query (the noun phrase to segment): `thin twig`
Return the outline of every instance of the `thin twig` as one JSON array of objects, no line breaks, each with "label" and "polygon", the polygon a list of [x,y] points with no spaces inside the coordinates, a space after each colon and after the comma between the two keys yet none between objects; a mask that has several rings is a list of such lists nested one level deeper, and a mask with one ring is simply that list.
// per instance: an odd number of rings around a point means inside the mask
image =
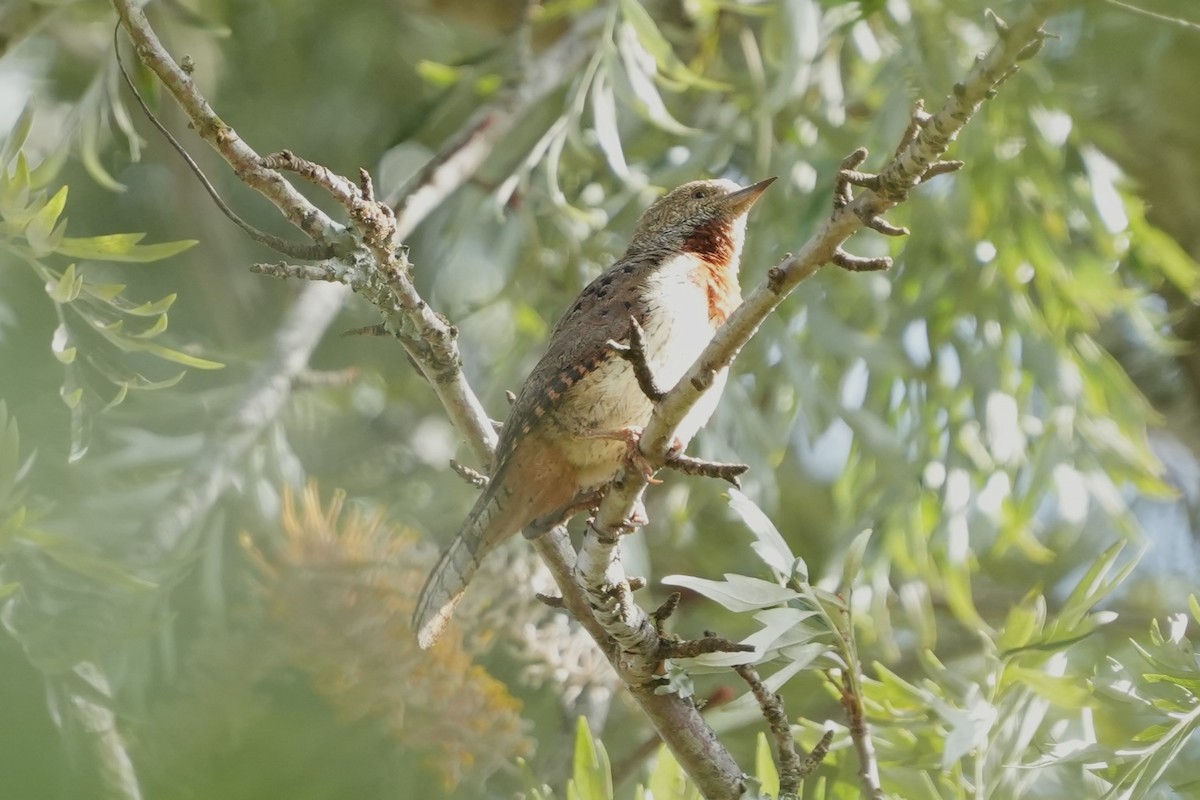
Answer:
[{"label": "thin twig", "polygon": [[250,265],[249,270],[253,273],[268,275],[280,278],[296,278],[311,281],[341,282],[341,278],[335,267],[328,263],[316,264],[294,264],[283,262],[271,263],[257,263]]},{"label": "thin twig", "polygon": [[660,659],[686,659],[714,653],[737,653],[741,652],[750,653],[754,652],[754,646],[738,643],[723,637],[712,635],[707,635],[702,638],[676,641],[660,639],[659,648]]},{"label": "thin twig", "polygon": [[769,690],[762,682],[755,667],[749,663],[732,667],[748,685],[760,708],[769,726],[779,762],[780,800],[796,797],[802,777],[801,771],[804,766],[797,752],[794,739],[781,696]]},{"label": "thin twig", "polygon": [[[126,70],[117,36],[121,26],[119,21],[113,30],[113,43],[116,62],[125,84],[143,113],[181,157],[223,215],[245,232],[255,241],[284,255],[305,260],[313,260],[330,257],[333,253],[330,245],[321,245],[294,243],[250,225],[229,207],[192,156],[150,109]],[[191,71],[185,63],[183,69],[188,75]]]},{"label": "thin twig", "polygon": [[159,79],[186,114],[200,137],[210,144],[226,161],[240,180],[273,203],[288,220],[318,244],[335,245],[344,241],[345,230],[295,189],[278,171],[263,166],[261,157],[217,115],[196,86],[190,74],[172,58],[150,25],[140,4],[134,0],[112,0],[123,27],[133,42],[138,57]]},{"label": "thin twig", "polygon": [[666,458],[664,466],[670,469],[689,475],[713,478],[724,480],[740,489],[740,476],[749,470],[749,466],[745,464],[717,462],[690,456],[672,451]]},{"label": "thin twig", "polygon": [[455,473],[476,488],[483,488],[487,486],[489,482],[488,476],[475,470],[464,464],[456,459],[450,459],[449,465]]},{"label": "thin twig", "polygon": [[813,773],[820,765],[828,754],[834,734],[833,729],[828,729],[809,754],[804,760],[800,767],[798,778],[802,780]]},{"label": "thin twig", "polygon": [[841,702],[847,715],[849,733],[859,758],[859,777],[867,796],[873,800],[881,800],[885,797],[880,781],[877,759],[864,712],[861,698],[855,693],[853,684],[847,671],[843,671],[838,687]]}]

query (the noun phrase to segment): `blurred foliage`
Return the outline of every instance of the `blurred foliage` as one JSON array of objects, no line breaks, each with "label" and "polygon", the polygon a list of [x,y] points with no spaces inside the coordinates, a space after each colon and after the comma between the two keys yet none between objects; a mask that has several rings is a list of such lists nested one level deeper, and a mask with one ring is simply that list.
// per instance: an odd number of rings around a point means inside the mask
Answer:
[{"label": "blurred foliage", "polygon": [[[850,249],[896,259],[889,275],[819,274],[788,300],[740,357],[719,413],[694,448],[753,466],[729,510],[715,485],[673,475],[650,496],[651,527],[627,543],[631,572],[674,578],[687,587],[678,628],[771,640],[767,680],[782,692],[802,746],[814,745],[827,718],[839,735],[805,797],[857,797],[856,763],[838,698],[822,671],[856,663],[887,791],[901,797],[1189,797],[1197,780],[1195,664],[1187,605],[1200,561],[1195,542],[1200,503],[1196,209],[1200,209],[1200,104],[1191,88],[1200,65],[1193,31],[1100,2],[1072,5],[1050,24],[1056,38],[988,103],[950,152],[968,167],[919,189],[892,217],[914,233],[899,241],[861,234]],[[464,608],[460,640],[429,656],[412,652],[406,611],[435,541],[446,541],[472,497],[445,465],[460,449],[432,394],[390,340],[326,336],[285,409],[235,464],[212,458],[212,444],[242,431],[237,409],[296,289],[246,272],[272,256],[231,230],[161,138],[127,110],[111,54],[113,13],[103,1],[13,2],[0,9],[0,603],[0,699],[48,695],[47,707],[15,702],[6,726],[30,735],[0,741],[0,769],[13,796],[90,798],[114,792],[98,763],[127,748],[146,797],[407,796],[487,796],[567,797],[689,797],[672,759],[621,767],[648,734],[583,639],[531,598],[543,586],[523,542],[488,562]],[[533,363],[560,309],[620,252],[632,222],[658,190],[702,175],[780,179],[752,214],[741,282],[751,287],[829,211],[831,175],[855,146],[890,153],[918,96],[932,108],[995,36],[978,1],[549,0],[535,5],[526,37],[520,3],[404,0],[339,5],[199,0],[147,6],[171,52],[192,57],[195,79],[222,117],[262,153],[286,147],[346,175],[364,165],[393,193],[484,103],[502,100],[534,57],[581,13],[603,17],[580,68],[500,142],[479,173],[426,220],[407,242],[421,293],[458,326],[468,375],[496,416]],[[254,225],[284,232],[272,209],[241,189],[141,70],[133,78],[233,206]],[[739,761],[773,789],[758,711],[743,698],[711,712]],[[211,479],[226,488],[180,542],[161,542],[147,521],[201,495]],[[670,686],[708,698],[741,686],[724,669],[673,666]],[[98,735],[72,718],[80,698],[111,714],[116,735]],[[346,492],[329,504],[289,496],[311,478]],[[352,301],[331,333],[377,322],[373,309]],[[616,776],[589,732],[573,727],[580,711],[615,755]],[[1145,0],[1159,14],[1195,17],[1185,0]],[[535,741],[527,771],[496,768]]]}]

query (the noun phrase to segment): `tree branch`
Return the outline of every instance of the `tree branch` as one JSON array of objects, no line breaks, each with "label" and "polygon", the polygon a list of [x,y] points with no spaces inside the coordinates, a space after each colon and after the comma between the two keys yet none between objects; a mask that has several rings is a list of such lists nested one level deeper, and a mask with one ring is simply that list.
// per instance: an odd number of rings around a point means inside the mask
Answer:
[{"label": "tree branch", "polygon": [[849,733],[859,758],[859,777],[866,796],[874,800],[883,800],[885,796],[881,785],[877,760],[862,704],[862,699],[855,691],[855,686],[847,671],[844,671],[837,686],[843,707],[847,714]]},{"label": "tree branch", "polygon": [[[732,667],[748,685],[760,707],[770,729],[779,761],[779,800],[796,800],[801,780],[818,765],[824,754],[819,755],[812,766],[802,763],[796,750],[794,739],[781,696],[767,689],[753,665],[745,664]],[[801,773],[805,767],[809,767],[808,773]]]}]

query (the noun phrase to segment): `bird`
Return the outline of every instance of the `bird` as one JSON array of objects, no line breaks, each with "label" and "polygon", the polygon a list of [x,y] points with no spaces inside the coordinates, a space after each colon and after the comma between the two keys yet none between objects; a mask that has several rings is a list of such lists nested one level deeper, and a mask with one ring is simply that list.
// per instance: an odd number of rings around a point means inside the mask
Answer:
[{"label": "bird", "polygon": [[[671,387],[682,378],[741,300],[738,272],[748,211],[776,178],[771,178],[743,187],[728,179],[696,180],[677,187],[648,206],[634,226],[627,249],[616,263],[587,285],[552,330],[546,350],[522,386],[501,430],[489,482],[426,580],[415,607],[413,625],[421,649],[429,648],[439,639],[483,558],[500,544],[536,520],[566,509],[611,482],[630,456],[638,435],[650,418],[654,405],[637,379],[631,362],[619,352],[619,342],[630,340],[635,320],[642,330],[644,360],[659,386]],[[681,451],[715,411],[727,374],[722,370],[709,390],[680,423],[673,445]]]}]

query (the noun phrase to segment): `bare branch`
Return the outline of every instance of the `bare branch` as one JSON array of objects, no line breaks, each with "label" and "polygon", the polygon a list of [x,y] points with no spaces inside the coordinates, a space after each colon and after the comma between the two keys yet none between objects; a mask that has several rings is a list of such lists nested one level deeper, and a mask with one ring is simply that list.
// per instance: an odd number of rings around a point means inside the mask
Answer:
[{"label": "bare branch", "polygon": [[871,258],[855,256],[846,252],[839,247],[835,250],[831,260],[836,266],[851,272],[885,271],[891,268],[892,262],[890,258],[886,257]]},{"label": "bare branch", "polygon": [[660,640],[659,647],[659,653],[662,659],[674,659],[695,658],[699,656],[714,653],[734,653],[743,652],[750,653],[754,652],[754,646],[742,644],[708,632],[704,637],[697,639],[675,641],[667,640]]},{"label": "bare branch", "polygon": [[254,273],[268,275],[280,278],[295,278],[313,281],[342,282],[336,269],[328,264],[293,264],[282,262],[272,264],[264,263],[257,263],[250,265],[249,270]]},{"label": "bare branch", "polygon": [[456,459],[451,459],[449,463],[453,471],[460,477],[476,488],[483,488],[487,486],[489,482],[488,476],[477,471],[464,464]]},{"label": "bare branch", "polygon": [[820,765],[828,754],[834,734],[833,730],[829,728],[823,735],[816,745],[800,766],[799,775],[800,781],[813,773]]},{"label": "bare branch", "polygon": [[877,800],[883,800],[885,796],[880,781],[878,765],[862,705],[862,699],[855,693],[853,683],[848,672],[842,671],[840,681],[836,681],[842,705],[847,715],[849,732],[859,758],[859,777],[867,797]]},{"label": "bare branch", "polygon": [[[760,708],[769,726],[779,762],[780,789],[780,800],[797,797],[803,769],[806,765],[801,763],[781,696],[770,691],[762,682],[754,666],[749,664],[732,667],[748,685]],[[809,771],[815,768],[815,764]]]},{"label": "bare branch", "polygon": [[652,613],[652,619],[656,629],[661,637],[664,635],[666,622],[675,612],[682,598],[682,593],[678,592],[674,592]]},{"label": "bare branch", "polygon": [[736,487],[740,488],[739,476],[748,471],[749,466],[745,464],[725,463],[705,460],[672,451],[667,457],[664,466],[685,474],[724,480]]}]

